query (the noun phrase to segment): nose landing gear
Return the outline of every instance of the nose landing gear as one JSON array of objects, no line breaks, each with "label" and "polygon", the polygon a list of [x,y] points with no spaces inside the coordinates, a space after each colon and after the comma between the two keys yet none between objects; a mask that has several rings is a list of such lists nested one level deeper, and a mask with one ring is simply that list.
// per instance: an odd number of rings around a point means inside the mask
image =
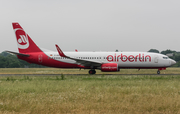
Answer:
[{"label": "nose landing gear", "polygon": [[157,72],[157,74],[160,74],[160,70],[166,70],[166,67],[162,68],[159,68]]},{"label": "nose landing gear", "polygon": [[159,71],[158,69],[157,74],[160,74],[160,70]]},{"label": "nose landing gear", "polygon": [[90,69],[92,70],[89,70],[89,74],[92,75],[92,74],[96,74],[96,71],[94,69]]}]

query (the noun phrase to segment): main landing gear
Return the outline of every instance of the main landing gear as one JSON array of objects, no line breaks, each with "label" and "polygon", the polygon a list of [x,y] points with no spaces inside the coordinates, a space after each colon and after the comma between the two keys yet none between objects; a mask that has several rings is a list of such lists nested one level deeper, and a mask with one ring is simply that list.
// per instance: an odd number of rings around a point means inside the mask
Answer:
[{"label": "main landing gear", "polygon": [[90,75],[95,74],[96,74],[96,71],[94,69],[90,69],[92,70],[89,70],[89,74],[92,74]]}]

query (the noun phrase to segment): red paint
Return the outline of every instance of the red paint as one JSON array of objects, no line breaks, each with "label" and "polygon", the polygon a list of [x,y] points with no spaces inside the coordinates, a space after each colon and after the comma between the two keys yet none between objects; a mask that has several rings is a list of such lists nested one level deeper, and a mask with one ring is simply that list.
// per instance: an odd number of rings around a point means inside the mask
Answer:
[{"label": "red paint", "polygon": [[148,57],[150,62],[151,60],[151,56],[147,55],[144,57],[146,58],[145,60],[146,62]]},{"label": "red paint", "polygon": [[121,61],[126,62],[127,60],[127,56],[122,54],[121,55]]},{"label": "red paint", "polygon": [[25,49],[21,49],[23,48],[18,47],[18,49],[20,53],[24,53],[25,55],[25,53],[34,52],[42,52],[39,48],[32,40],[26,32],[25,34],[25,32],[21,26],[17,23],[12,23],[13,27],[13,28],[15,31],[15,33],[17,40],[18,45],[23,46],[24,46],[28,44],[30,45]]},{"label": "red paint", "polygon": [[132,62],[134,61],[134,56],[132,55],[131,54],[128,58],[129,61]]},{"label": "red paint", "polygon": [[110,62],[114,61],[113,57],[114,56],[110,55],[108,57],[107,55],[107,60]]},{"label": "red paint", "polygon": [[140,53],[137,55],[136,56],[132,55],[126,56],[128,55],[123,55],[121,52],[121,55],[116,55],[116,52],[114,56],[112,55],[108,55],[107,57],[107,61],[112,62],[118,62],[120,60],[123,62],[128,62],[126,61],[133,62],[138,62],[136,61],[143,62],[147,62],[147,57],[149,60],[150,63],[151,61],[151,56],[149,55],[144,56],[144,52],[143,54]]},{"label": "red paint", "polygon": [[135,58],[135,62],[137,62],[138,55],[136,55]]},{"label": "red paint", "polygon": [[119,71],[118,66],[118,64],[116,63],[104,63],[106,64],[102,64],[101,67],[101,71],[104,72],[114,72]]},{"label": "red paint", "polygon": [[45,52],[40,52],[38,53],[29,53],[30,55],[31,56],[27,57],[18,56],[18,58],[26,61],[30,63],[33,63],[42,65],[51,67],[62,68],[87,68],[85,67],[80,65],[67,63],[55,60],[56,59],[50,59],[50,57],[49,57],[45,54],[43,53]]},{"label": "red paint", "polygon": [[[59,61],[53,59],[49,59],[51,58],[49,57],[43,52],[39,49],[39,48],[33,41],[29,36],[18,23],[12,23],[13,28],[15,32],[16,37],[18,45],[21,45],[18,47],[19,53],[25,54],[29,54],[31,56],[27,57],[18,56],[18,58],[26,61],[30,63],[33,63],[42,65],[51,67],[64,68],[87,68],[85,67],[80,65],[67,63]],[[60,48],[58,48],[59,53],[61,53],[61,55],[64,55]],[[27,48],[26,46],[27,44]],[[51,54],[50,56],[52,56]]]},{"label": "red paint", "polygon": [[157,70],[166,70],[166,68],[160,68]]},{"label": "red paint", "polygon": [[55,47],[56,46],[58,52],[61,57],[66,57],[66,56],[63,52],[56,43]]}]

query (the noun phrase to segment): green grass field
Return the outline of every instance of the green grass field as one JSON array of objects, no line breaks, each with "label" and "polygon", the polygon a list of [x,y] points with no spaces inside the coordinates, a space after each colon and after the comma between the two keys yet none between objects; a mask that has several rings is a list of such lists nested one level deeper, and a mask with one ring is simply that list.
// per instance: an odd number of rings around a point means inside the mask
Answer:
[{"label": "green grass field", "polygon": [[[180,75],[160,75],[159,76],[149,75],[104,75],[100,72],[97,72],[102,74],[95,75],[74,75],[66,76],[68,75],[46,76],[4,76],[0,76],[0,113],[7,113],[5,114],[14,113],[22,113],[22,114],[26,113],[41,114],[47,113],[72,114],[70,113],[77,114],[118,114],[120,113],[125,114],[129,113],[148,114],[155,113],[159,114],[170,113],[180,113]],[[82,72],[77,70],[65,70],[55,71],[59,69],[53,69],[48,69],[8,69],[0,69],[1,73],[13,73],[17,70],[23,74],[24,71],[28,74],[39,73],[45,74],[45,70],[47,74],[50,72],[59,74],[63,73],[66,74],[76,72]],[[162,72],[169,73],[176,71],[176,74],[179,72],[180,68],[170,68]],[[127,69],[127,73],[135,74],[137,70],[131,70]],[[143,70],[140,72],[148,74],[153,72]],[[83,73],[86,74],[86,70],[82,70]],[[126,70],[124,70],[123,73],[124,74]]]}]

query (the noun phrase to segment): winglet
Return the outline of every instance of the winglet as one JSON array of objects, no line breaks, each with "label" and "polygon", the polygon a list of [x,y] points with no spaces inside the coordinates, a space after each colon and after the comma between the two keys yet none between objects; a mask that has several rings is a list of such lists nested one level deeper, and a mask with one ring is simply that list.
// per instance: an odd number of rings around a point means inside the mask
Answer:
[{"label": "winglet", "polygon": [[61,57],[67,57],[59,47],[56,43],[55,47],[56,46],[58,52]]}]

